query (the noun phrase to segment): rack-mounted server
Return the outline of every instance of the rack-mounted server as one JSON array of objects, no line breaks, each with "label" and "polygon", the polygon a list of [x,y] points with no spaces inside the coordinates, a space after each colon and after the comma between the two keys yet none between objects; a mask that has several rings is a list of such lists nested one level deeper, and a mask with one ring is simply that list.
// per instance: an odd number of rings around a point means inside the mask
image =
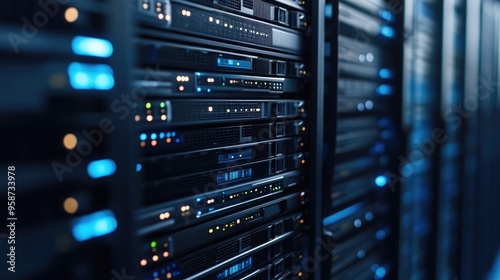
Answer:
[{"label": "rack-mounted server", "polygon": [[336,128],[336,134],[325,143],[331,151],[326,161],[335,161],[329,165],[333,170],[329,178],[325,178],[325,188],[330,191],[330,198],[325,204],[326,213],[323,223],[325,232],[335,245],[331,250],[331,266],[325,270],[323,277],[334,279],[381,279],[395,276],[397,254],[387,249],[394,235],[396,203],[389,187],[389,179],[385,173],[395,169],[391,160],[398,147],[394,140],[396,136],[399,116],[390,110],[397,102],[400,90],[398,65],[394,61],[394,56],[397,52],[399,35],[397,29],[398,15],[386,1],[368,1],[362,4],[354,1],[341,1],[337,3],[327,3],[327,30],[325,39],[327,43],[325,79],[336,77],[326,88],[325,95],[332,94],[329,106],[336,106],[336,115],[325,115],[325,123],[330,127]]},{"label": "rack-mounted server", "polygon": [[[301,258],[305,255],[303,243],[308,239],[305,233],[307,221],[304,211],[307,204],[306,168],[308,160],[308,110],[307,59],[304,50],[308,12],[307,5],[300,5],[293,1],[139,1],[135,2],[134,16],[137,22],[134,44],[137,56],[132,84],[146,93],[132,112],[138,158],[136,165],[140,184],[139,207],[135,214],[137,226],[136,233],[142,252],[135,260],[140,279],[297,279],[301,273]],[[152,68],[155,78],[143,79]]]}]

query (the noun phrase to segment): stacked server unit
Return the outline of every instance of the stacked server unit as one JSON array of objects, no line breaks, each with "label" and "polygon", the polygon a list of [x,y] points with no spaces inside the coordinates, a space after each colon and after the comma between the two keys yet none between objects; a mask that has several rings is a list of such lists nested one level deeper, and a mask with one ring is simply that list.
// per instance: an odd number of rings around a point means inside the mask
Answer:
[{"label": "stacked server unit", "polygon": [[[127,158],[117,151],[129,150],[125,124],[113,114],[109,114],[111,102],[127,89],[127,85],[118,81],[126,81],[127,48],[115,48],[127,41],[118,30],[127,31],[127,18],[118,16],[126,13],[119,1],[26,1],[5,1],[0,12],[0,43],[2,98],[0,105],[0,127],[2,138],[0,147],[2,172],[2,201],[9,202],[2,205],[2,234],[0,243],[2,268],[0,274],[0,279],[111,279],[114,273],[121,274],[121,269],[127,267],[127,253],[131,252],[130,242],[132,227],[129,223],[133,204],[128,183]],[[124,232],[117,235],[117,227]]]},{"label": "stacked server unit", "polygon": [[[453,279],[459,275],[460,251],[460,216],[456,214],[460,212],[460,202],[462,186],[463,139],[463,126],[464,118],[457,109],[463,108],[465,75],[464,71],[465,59],[465,1],[443,1],[443,23],[442,68],[441,90],[442,92],[440,113],[444,122],[441,127],[447,134],[446,142],[442,146],[440,152],[440,172],[438,197],[437,202],[438,206],[437,229],[436,269],[435,278],[440,279]],[[452,13],[446,11],[453,11]]]},{"label": "stacked server unit", "polygon": [[135,165],[139,180],[138,208],[134,215],[139,253],[134,260],[139,279],[295,279],[304,275],[301,268],[307,237],[304,230],[307,223],[304,213],[307,195],[306,176],[308,140],[307,134],[308,126],[307,112],[309,96],[305,50],[305,32],[307,24],[307,5],[302,1],[250,1],[230,0],[224,1],[134,0],[134,13],[137,23],[134,45],[137,54],[131,86],[137,97],[133,104],[134,140],[139,156]]},{"label": "stacked server unit", "polygon": [[[408,134],[407,154],[401,162],[401,196],[400,261],[409,260],[401,264],[399,274],[401,278],[411,275],[411,279],[417,279],[437,277],[434,273],[436,263],[432,249],[435,245],[434,233],[436,232],[436,194],[434,190],[439,182],[437,168],[438,168],[439,146],[446,141],[446,133],[437,121],[440,117],[440,102],[441,52],[442,34],[439,27],[442,21],[442,1],[426,1],[416,0],[408,1],[405,11],[405,32],[410,35],[405,38],[404,84],[405,88],[403,125]],[[443,49],[443,54],[454,51],[449,49]],[[445,104],[449,104],[451,100],[445,100]]]},{"label": "stacked server unit", "polygon": [[[398,31],[396,25],[397,14],[402,11],[402,6],[390,5],[384,1],[339,1],[338,6],[334,3],[328,4],[326,10],[327,24],[334,25],[326,35],[327,61],[326,79],[338,75],[326,89],[332,91],[337,91],[336,101],[337,115],[336,122],[331,120],[331,116],[326,116],[325,123],[336,129],[333,173],[329,172],[324,192],[330,194],[323,223],[327,235],[334,240],[335,246],[332,251],[331,268],[327,273],[331,279],[381,279],[394,276],[396,271],[395,252],[388,249],[397,234],[394,230],[397,209],[394,198],[396,192],[391,183],[395,174],[394,161],[398,147],[395,137],[398,133],[398,119],[399,81]],[[336,52],[338,53],[338,67],[332,66]],[[338,35],[335,33],[335,25],[338,21]]]}]

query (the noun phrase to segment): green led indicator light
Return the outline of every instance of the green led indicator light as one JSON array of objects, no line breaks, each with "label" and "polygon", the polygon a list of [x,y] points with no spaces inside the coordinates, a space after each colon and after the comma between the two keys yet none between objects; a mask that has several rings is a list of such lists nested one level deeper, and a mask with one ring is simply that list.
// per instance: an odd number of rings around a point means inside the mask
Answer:
[{"label": "green led indicator light", "polygon": [[165,103],[163,102],[161,102],[160,105],[161,108],[164,108],[165,107]]},{"label": "green led indicator light", "polygon": [[150,109],[152,105],[151,104],[149,101],[147,104],[146,102],[146,108],[149,109]]},{"label": "green led indicator light", "polygon": [[223,81],[222,86],[225,86],[225,83]]},{"label": "green led indicator light", "polygon": [[153,242],[151,242],[150,246],[152,247],[150,248],[154,248],[158,245],[157,244],[154,240]]}]

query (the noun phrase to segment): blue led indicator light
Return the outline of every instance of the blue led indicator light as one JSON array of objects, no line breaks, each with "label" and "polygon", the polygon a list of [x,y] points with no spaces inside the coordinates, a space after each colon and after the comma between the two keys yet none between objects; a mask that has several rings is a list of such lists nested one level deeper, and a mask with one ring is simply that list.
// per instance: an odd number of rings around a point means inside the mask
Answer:
[{"label": "blue led indicator light", "polygon": [[159,275],[159,273],[155,271],[153,274],[154,277],[158,277]]},{"label": "blue led indicator light", "polygon": [[151,139],[154,140],[158,139],[157,138],[157,134],[156,133],[152,133],[151,135]]},{"label": "blue led indicator light", "polygon": [[201,202],[202,199],[201,198],[197,198],[196,201],[197,202]]},{"label": "blue led indicator light", "polygon": [[147,139],[147,135],[144,133],[143,132],[140,136],[140,140],[143,141],[145,141]]},{"label": "blue led indicator light", "polygon": [[388,26],[382,26],[380,29],[380,33],[384,36],[390,38],[394,38],[395,34],[395,33],[394,29]]},{"label": "blue led indicator light", "polygon": [[115,83],[114,78],[114,74],[112,69],[109,65],[103,64],[87,64],[76,62],[72,62],[68,67],[68,73],[71,86],[75,89],[82,90],[89,90],[93,89],[98,90],[108,90],[113,88]]},{"label": "blue led indicator light", "polygon": [[374,183],[375,181],[375,184],[379,187],[384,187],[387,183],[387,177],[386,177],[382,175],[381,175],[377,177],[376,176]]},{"label": "blue led indicator light", "polygon": [[160,140],[161,139],[164,139],[165,137],[165,133],[161,132],[159,135]]},{"label": "blue led indicator light", "polygon": [[176,136],[176,132],[172,132],[172,137],[175,137]]},{"label": "blue led indicator light", "polygon": [[88,174],[90,177],[95,179],[112,175],[116,172],[116,165],[114,161],[110,159],[103,159],[101,160],[93,161],[88,164],[87,169]]},{"label": "blue led indicator light", "polygon": [[392,94],[392,87],[389,85],[381,84],[383,85],[378,86],[377,89],[377,93],[381,95],[388,95]]},{"label": "blue led indicator light", "polygon": [[172,136],[171,133],[172,132],[167,132],[166,135],[167,138],[170,138]]},{"label": "blue led indicator light", "polygon": [[110,57],[113,53],[113,47],[111,43],[107,40],[95,38],[79,36],[75,36],[72,41],[72,49],[75,54],[79,55],[106,58]]},{"label": "blue led indicator light", "polygon": [[201,88],[199,87],[195,90],[197,90],[197,92],[201,92]]},{"label": "blue led indicator light", "polygon": [[200,216],[202,213],[201,211],[198,211],[197,214],[198,215]]},{"label": "blue led indicator light", "polygon": [[115,217],[112,211],[108,210],[104,210],[95,213],[80,217],[76,218],[72,221],[72,230],[73,236],[77,241],[82,242],[87,240],[105,235],[111,233],[115,231],[117,227],[117,222]]},{"label": "blue led indicator light", "polygon": [[375,235],[378,240],[382,240],[386,238],[387,234],[387,232],[383,229],[378,230],[375,234]]},{"label": "blue led indicator light", "polygon": [[383,19],[387,21],[392,21],[393,19],[393,14],[386,10],[380,10],[379,12],[379,16]]},{"label": "blue led indicator light", "polygon": [[386,68],[383,68],[379,70],[379,77],[383,79],[388,79],[392,78],[392,71]]},{"label": "blue led indicator light", "polygon": [[324,11],[325,9],[325,17],[328,18],[332,18],[333,16],[333,5],[331,4],[325,4]]},{"label": "blue led indicator light", "polygon": [[354,226],[357,228],[360,228],[362,225],[362,221],[360,219],[356,219],[354,222]]},{"label": "blue led indicator light", "polygon": [[142,169],[142,165],[139,163],[137,163],[136,166],[136,172],[140,172]]},{"label": "blue led indicator light", "polygon": [[375,276],[379,279],[381,279],[385,277],[387,272],[385,268],[381,266],[382,267],[378,267],[375,272]]},{"label": "blue led indicator light", "polygon": [[180,143],[180,139],[176,139],[175,141],[176,143]]},{"label": "blue led indicator light", "polygon": [[211,89],[207,89],[207,92],[210,93],[211,91]]}]

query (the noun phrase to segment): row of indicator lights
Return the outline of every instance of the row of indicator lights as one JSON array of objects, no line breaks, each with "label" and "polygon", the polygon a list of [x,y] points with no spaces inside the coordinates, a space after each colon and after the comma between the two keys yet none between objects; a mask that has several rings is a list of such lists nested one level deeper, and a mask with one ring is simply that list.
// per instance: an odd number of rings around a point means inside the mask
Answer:
[{"label": "row of indicator lights", "polygon": [[373,109],[374,105],[372,101],[370,100],[365,101],[367,102],[361,103],[363,102],[358,103],[357,107],[358,111],[361,111],[359,112],[366,110],[364,109],[369,110]]},{"label": "row of indicator lights", "polygon": [[[253,190],[243,192],[243,191],[240,193],[229,195],[229,199],[234,199],[240,197],[240,195],[244,195],[253,194],[254,192],[257,193],[257,192],[261,194],[264,193],[268,186],[267,185],[263,187],[262,187],[260,191],[257,188]],[[269,185],[269,186],[271,189],[273,191],[281,189],[281,186],[275,187],[273,189],[272,184]],[[222,201],[223,202],[225,202],[224,198]]]},{"label": "row of indicator lights", "polygon": [[[206,203],[209,204],[213,204],[215,203],[215,199],[213,198],[209,198]],[[196,201],[198,203],[202,203],[203,198],[202,200],[202,198],[197,198]]]},{"label": "row of indicator lights", "polygon": [[[252,82],[253,81],[246,81],[245,79],[244,84],[247,85],[262,85],[267,86],[267,85],[275,87],[282,87],[283,84],[282,83],[272,82],[260,82],[256,81]],[[230,80],[230,83],[238,83],[238,81],[236,80]]]},{"label": "row of indicator lights", "polygon": [[[148,111],[152,108],[152,104],[151,102],[147,102],[145,105],[145,108],[149,110]],[[159,103],[160,109],[165,110],[166,104],[165,102],[161,102]]]},{"label": "row of indicator lights", "polygon": [[214,17],[209,17],[208,20],[210,23],[214,23],[215,21],[215,24],[224,26],[224,27],[232,29],[238,29],[241,31],[249,32],[249,33],[267,37],[269,37],[269,34],[262,32],[257,32],[257,31],[246,28],[240,27],[239,28],[227,23],[222,23],[221,20],[217,19],[212,18]]},{"label": "row of indicator lights", "polygon": [[[244,109],[240,108],[239,111],[242,112],[260,112],[261,110],[261,108],[249,108],[251,109],[246,108]],[[227,113],[231,113],[231,109],[227,108],[226,111]],[[234,114],[235,113],[238,112],[238,109],[233,109]]]},{"label": "row of indicator lights", "polygon": [[366,54],[360,54],[358,58],[360,62],[365,62],[365,61],[369,62],[373,62],[374,60],[374,55],[370,52],[365,55]]},{"label": "row of indicator lights", "polygon": [[161,20],[166,19],[164,20],[169,21],[171,20],[171,16],[169,15],[164,16],[161,12],[159,15],[158,13],[158,19]]},{"label": "row of indicator lights", "polygon": [[[226,231],[226,229],[234,227],[236,225],[241,223],[241,219],[237,219],[237,220],[224,225],[225,226],[217,226],[214,228],[210,228],[208,231],[209,234],[211,234],[215,232],[216,231],[223,230],[221,231]],[[251,216],[253,220],[253,218],[255,216]]]},{"label": "row of indicator lights", "polygon": [[[169,138],[171,137],[175,137],[177,135],[176,132],[169,132],[163,133],[165,132],[163,132],[157,133],[151,133],[149,138],[152,139],[150,140],[163,139],[166,137]],[[140,138],[141,141],[146,141],[148,138],[147,134],[146,133],[142,133],[139,138]]]},{"label": "row of indicator lights", "polygon": [[[365,213],[364,217],[367,222],[369,222],[373,221],[374,217],[373,213],[370,211],[369,211]],[[356,228],[360,228],[362,225],[362,220],[358,218],[354,220],[353,224]]]},{"label": "row of indicator lights", "polygon": [[[267,189],[267,186],[263,186],[265,187],[263,188],[259,191],[259,189],[255,189],[248,191],[243,192],[235,194],[229,195],[229,199],[234,199],[240,197],[240,195],[246,195],[256,193],[264,193],[265,189]],[[209,198],[211,199],[207,199],[206,203],[209,205],[215,203],[215,199],[213,198]],[[272,185],[268,185],[270,186],[272,191],[274,191],[281,190],[281,186],[278,186],[273,188]],[[202,198],[197,198],[196,201],[197,203],[201,203],[202,202]],[[224,198],[220,201],[223,203],[227,201]]]},{"label": "row of indicator lights", "polygon": [[177,76],[176,79],[177,82],[189,82],[190,80],[191,79],[187,76]]},{"label": "row of indicator lights", "polygon": [[[116,172],[116,164],[113,160],[109,159],[103,159],[99,160],[91,161],[87,167],[87,172],[90,177],[95,179],[112,175]],[[76,148],[79,142],[77,136],[71,133],[67,133],[63,138],[63,146],[68,150],[72,150]]]},{"label": "row of indicator lights", "polygon": [[159,215],[159,219],[162,220],[166,220],[170,218],[171,216],[170,212],[164,212],[160,214]]},{"label": "row of indicator lights", "polygon": [[[179,271],[176,271],[172,272],[166,272],[165,277],[165,279],[171,279],[172,277],[176,277],[180,275],[180,272]],[[153,274],[154,280],[160,280],[160,276],[158,272],[154,272]]]},{"label": "row of indicator lights", "polygon": [[[176,138],[173,142],[172,138],[166,138],[165,141],[165,143],[170,144],[175,142],[175,143],[179,144],[181,141],[181,139],[180,138]],[[153,147],[155,147],[160,143],[156,140],[152,140],[150,143],[150,145]],[[141,141],[140,143],[140,147],[145,148],[146,146],[146,141]]]}]

